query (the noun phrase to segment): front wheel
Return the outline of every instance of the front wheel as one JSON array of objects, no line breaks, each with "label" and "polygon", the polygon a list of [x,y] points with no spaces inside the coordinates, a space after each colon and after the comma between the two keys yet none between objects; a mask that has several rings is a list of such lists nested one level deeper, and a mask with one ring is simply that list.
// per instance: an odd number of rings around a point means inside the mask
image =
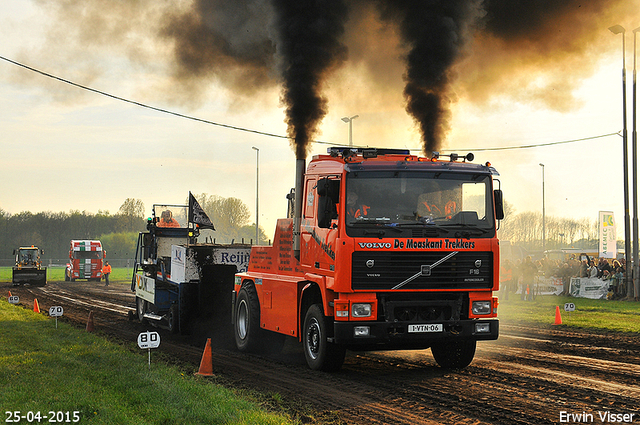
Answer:
[{"label": "front wheel", "polygon": [[144,320],[144,315],[146,312],[146,301],[140,297],[136,297],[136,308],[138,319],[141,322],[145,321]]},{"label": "front wheel", "polygon": [[310,368],[314,370],[320,370],[330,372],[339,370],[342,366],[344,362],[346,352],[345,348],[336,345],[327,340],[330,323],[324,315],[320,304],[314,304],[308,310],[305,317],[303,331],[303,348],[307,363]]},{"label": "front wheel", "polygon": [[455,340],[453,341],[444,341],[436,343],[431,348],[433,356],[436,361],[442,368],[449,369],[460,369],[464,368],[470,364],[474,357],[476,348],[476,340]]}]

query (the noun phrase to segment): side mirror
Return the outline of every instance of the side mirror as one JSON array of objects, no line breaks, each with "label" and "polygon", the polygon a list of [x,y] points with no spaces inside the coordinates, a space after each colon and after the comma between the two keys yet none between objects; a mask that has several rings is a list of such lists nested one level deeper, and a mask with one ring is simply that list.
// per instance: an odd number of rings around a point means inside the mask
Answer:
[{"label": "side mirror", "polygon": [[340,180],[332,180],[328,178],[324,178],[319,180],[317,184],[318,204],[317,218],[318,222],[318,227],[323,228],[331,228],[331,219],[336,219],[338,216],[336,204],[337,204],[339,197]]},{"label": "side mirror", "polygon": [[495,190],[494,191],[494,198],[495,216],[497,220],[501,220],[504,219],[504,215],[503,194],[502,190],[498,189],[497,189]]}]

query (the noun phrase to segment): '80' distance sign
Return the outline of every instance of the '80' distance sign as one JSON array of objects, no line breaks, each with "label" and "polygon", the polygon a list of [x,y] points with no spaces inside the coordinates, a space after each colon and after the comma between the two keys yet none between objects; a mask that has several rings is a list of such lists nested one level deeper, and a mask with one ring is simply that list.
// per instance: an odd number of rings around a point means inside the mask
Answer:
[{"label": "'80' distance sign", "polygon": [[138,335],[138,340],[137,340],[139,348],[144,349],[157,348],[160,344],[160,337],[157,331],[152,332],[146,331],[148,332],[143,332]]}]

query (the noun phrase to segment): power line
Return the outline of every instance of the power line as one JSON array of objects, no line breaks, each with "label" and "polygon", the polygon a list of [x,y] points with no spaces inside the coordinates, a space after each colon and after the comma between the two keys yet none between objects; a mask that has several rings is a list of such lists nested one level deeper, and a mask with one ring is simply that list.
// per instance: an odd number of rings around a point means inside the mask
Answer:
[{"label": "power line", "polygon": [[[76,83],[7,58],[0,55],[0,59],[15,65],[39,74],[73,86],[82,89],[117,100],[148,109],[203,123],[239,131],[247,132],[260,135],[284,139],[290,139],[290,137],[232,125],[215,122],[208,120],[187,115],[124,98],[96,89]],[[571,143],[607,137],[615,135],[620,133],[609,133],[607,134],[577,139],[537,144],[505,147],[481,148],[466,149],[462,148],[453,150],[449,149],[442,149],[443,152],[464,151],[472,151],[476,152],[485,151],[495,151],[533,148]],[[343,146],[341,144],[323,141],[313,141],[313,143],[337,146]],[[410,148],[411,151],[422,151],[422,148]]]},{"label": "power line", "polygon": [[[549,146],[572,143],[583,141],[592,140],[600,138],[608,137],[616,135],[620,135],[619,132],[614,133],[610,133],[601,135],[569,140],[527,145],[504,147],[483,148],[465,149],[461,148],[456,151],[476,151],[474,152],[483,151],[497,151],[504,150],[525,149]],[[441,151],[451,152],[451,150],[445,149]]]},{"label": "power line", "polygon": [[230,129],[247,132],[272,137],[287,139],[289,139],[289,137],[231,125],[219,123],[208,120],[186,115],[165,109],[156,107],[139,102],[120,97],[115,95],[70,81],[65,79],[34,68],[7,58],[0,56],[1,59],[18,66],[70,85],[108,97],[124,102],[145,108],[191,120]]}]

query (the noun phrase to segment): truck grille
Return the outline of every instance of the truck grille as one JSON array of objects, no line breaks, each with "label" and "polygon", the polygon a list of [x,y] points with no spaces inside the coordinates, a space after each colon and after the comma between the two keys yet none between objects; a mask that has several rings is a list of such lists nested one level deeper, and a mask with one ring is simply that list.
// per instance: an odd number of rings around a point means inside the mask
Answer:
[{"label": "truck grille", "polygon": [[485,289],[493,287],[493,252],[460,252],[433,268],[428,267],[445,257],[450,252],[381,252],[359,251],[352,254],[352,286],[354,290],[390,290],[399,284],[419,273],[421,275],[397,289],[411,290],[420,289]]}]

